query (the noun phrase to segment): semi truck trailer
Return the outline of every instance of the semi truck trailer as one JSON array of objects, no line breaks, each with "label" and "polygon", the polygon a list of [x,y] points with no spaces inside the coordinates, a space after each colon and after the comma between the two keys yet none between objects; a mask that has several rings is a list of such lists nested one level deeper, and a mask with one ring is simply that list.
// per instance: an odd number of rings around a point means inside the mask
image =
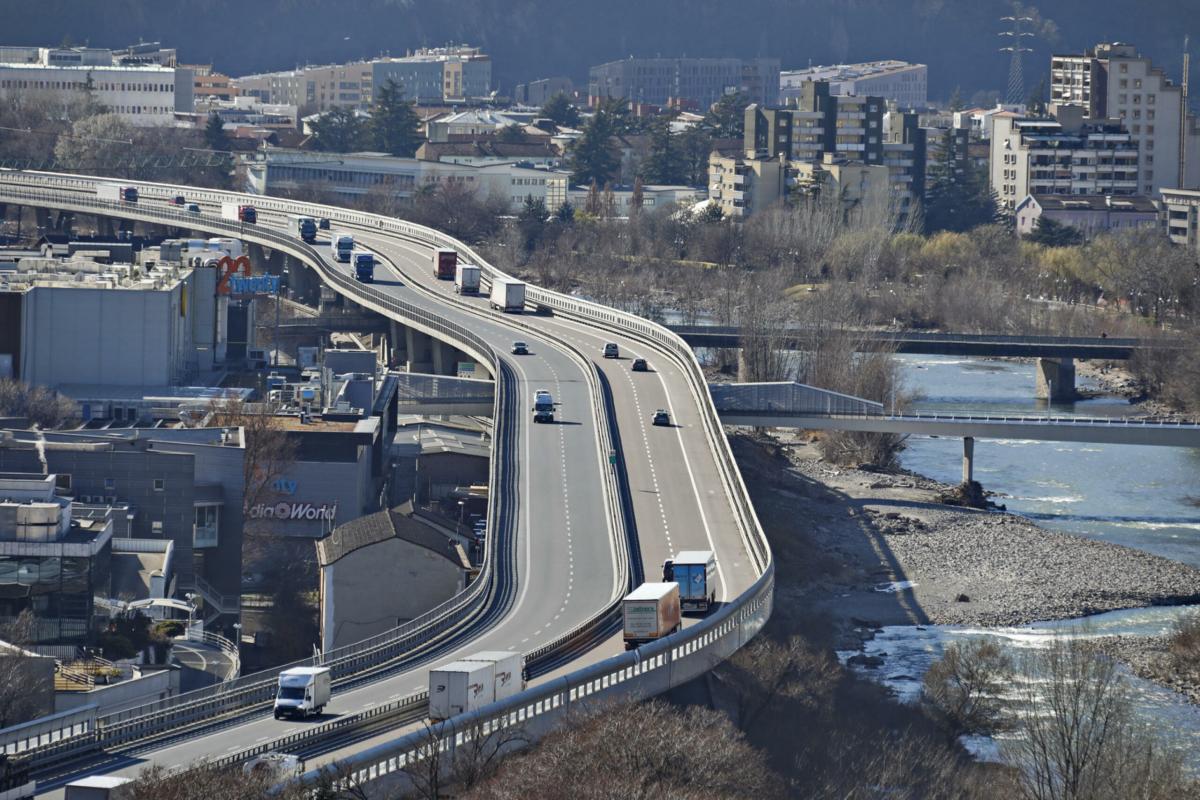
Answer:
[{"label": "semi truck trailer", "polygon": [[317,234],[317,223],[312,217],[301,215],[288,215],[287,219],[288,229],[290,234],[299,238],[303,241],[310,244],[315,242]]},{"label": "semi truck trailer", "polygon": [[432,720],[439,721],[486,706],[495,701],[495,664],[491,662],[459,660],[430,670],[428,682],[429,704],[429,715]]},{"label": "semi truck trailer", "polygon": [[478,294],[480,288],[481,272],[478,266],[467,264],[458,264],[456,268],[455,281],[455,291],[460,294]]},{"label": "semi truck trailer", "polygon": [[139,198],[137,187],[129,187],[112,184],[101,184],[97,186],[96,195],[98,199],[114,202],[136,203]]},{"label": "semi truck trailer", "polygon": [[456,250],[445,248],[439,248],[433,252],[433,273],[435,277],[441,280],[449,280],[455,278],[458,254]]},{"label": "semi truck trailer", "polygon": [[490,298],[490,304],[492,308],[511,313],[520,313],[523,309],[525,301],[525,283],[507,278],[495,278],[492,282]]},{"label": "semi truck trailer", "polygon": [[622,605],[623,619],[623,631],[626,650],[630,650],[671,634],[681,628],[679,585],[674,582],[664,583],[644,583],[624,598]]},{"label": "semi truck trailer", "polygon": [[235,202],[222,202],[221,207],[221,214],[222,218],[230,221],[240,222],[248,224],[255,224],[257,221],[256,209],[252,206]]},{"label": "semi truck trailer", "polygon": [[715,602],[716,572],[716,561],[713,551],[681,551],[673,558],[663,562],[663,581],[678,583],[681,610],[707,611]]},{"label": "semi truck trailer", "polygon": [[342,262],[350,262],[354,247],[354,239],[351,234],[343,232],[336,232],[331,237],[330,244],[331,254],[335,261]]}]

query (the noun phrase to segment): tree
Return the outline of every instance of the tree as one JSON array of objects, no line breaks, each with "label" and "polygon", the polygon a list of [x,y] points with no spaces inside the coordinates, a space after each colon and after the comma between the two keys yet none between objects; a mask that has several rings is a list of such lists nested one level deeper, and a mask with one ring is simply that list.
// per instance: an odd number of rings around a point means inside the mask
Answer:
[{"label": "tree", "polygon": [[1036,115],[1044,115],[1047,110],[1047,100],[1048,90],[1046,78],[1043,76],[1031,91],[1025,101],[1028,113]]},{"label": "tree", "polygon": [[1011,679],[1011,660],[1000,646],[988,639],[976,638],[964,643],[955,643],[947,647],[942,657],[931,666],[924,677],[923,692],[926,700],[944,720],[952,737],[967,733],[989,733],[995,730],[1001,719],[1000,695]]},{"label": "tree", "polygon": [[362,149],[367,137],[367,130],[362,120],[354,110],[342,107],[337,107],[321,115],[311,123],[312,135],[312,146],[320,151],[345,153]]},{"label": "tree", "polygon": [[574,128],[578,126],[580,121],[580,114],[565,93],[558,93],[548,99],[540,111],[540,115],[551,120],[557,125],[569,128]]},{"label": "tree", "polygon": [[74,124],[69,135],[60,136],[55,146],[55,159],[61,169],[87,173],[109,175],[115,177],[130,177],[134,140],[134,130],[131,124],[116,114],[100,114],[82,119]]},{"label": "tree", "polygon": [[25,609],[10,622],[0,625],[0,729],[23,722],[53,711],[53,682],[48,674],[43,674],[36,668],[40,659],[26,653],[23,647],[34,641],[35,619],[31,610]]},{"label": "tree", "polygon": [[378,95],[372,107],[371,119],[368,125],[370,134],[376,148],[391,155],[401,157],[412,157],[423,140],[419,132],[420,120],[414,108],[414,103],[404,101],[401,87],[393,79],[389,79],[380,87]]},{"label": "tree", "polygon": [[504,127],[497,133],[496,138],[497,141],[508,144],[519,144],[525,142],[526,138],[523,127],[517,124],[512,124]]},{"label": "tree", "polygon": [[973,166],[961,151],[954,130],[948,130],[943,134],[940,155],[931,171],[925,210],[926,231],[930,233],[944,230],[962,232],[977,226],[997,222],[997,201],[983,169]]},{"label": "tree", "polygon": [[575,213],[575,209],[569,201],[564,201],[558,208],[555,213],[555,217],[557,221],[563,224],[570,224],[574,222]]},{"label": "tree", "polygon": [[204,136],[205,143],[210,150],[221,152],[226,152],[230,150],[230,140],[224,129],[224,121],[218,113],[212,112],[209,116],[205,127]]},{"label": "tree", "polygon": [[642,179],[639,175],[635,179],[631,194],[630,207],[630,216],[634,216],[640,214],[644,200],[644,191]]},{"label": "tree", "polygon": [[1180,759],[1135,718],[1129,689],[1116,663],[1096,651],[1083,639],[1058,639],[1042,650],[1027,653],[1019,663],[1024,679],[1013,683],[1021,706],[1039,711],[1015,715],[1015,736],[1005,744],[1005,753],[1016,768],[1020,795],[1028,800],[1115,800],[1133,797],[1152,800],[1192,796]]},{"label": "tree", "polygon": [[569,153],[568,164],[572,174],[572,182],[578,184],[597,183],[603,186],[614,179],[620,167],[620,158],[613,144],[613,138],[616,132],[616,121],[606,107],[601,107],[583,127],[581,136],[576,140]]},{"label": "tree", "polygon": [[953,112],[957,112],[963,110],[964,106],[960,86],[955,86],[949,102],[949,109]]},{"label": "tree", "polygon": [[526,253],[533,253],[541,239],[546,227],[549,214],[544,200],[528,195],[525,200],[517,221],[517,226],[521,233],[522,243]]},{"label": "tree", "polygon": [[1033,230],[1025,239],[1030,242],[1048,247],[1072,247],[1081,245],[1084,241],[1084,235],[1079,229],[1073,226],[1061,223],[1043,215],[1038,218]]},{"label": "tree", "polygon": [[243,478],[243,515],[249,520],[251,508],[272,501],[279,496],[274,484],[294,466],[297,452],[297,442],[289,437],[275,409],[251,410],[245,402],[239,399],[211,401],[208,410],[208,427],[241,427],[244,441]]},{"label": "tree", "polygon": [[670,119],[661,118],[652,123],[650,152],[640,165],[641,176],[651,184],[675,185],[684,183],[687,178],[682,150],[679,142],[680,137],[671,130]]},{"label": "tree", "polygon": [[714,138],[741,138],[744,134],[745,110],[750,103],[748,98],[743,94],[739,92],[724,95],[710,107],[701,124]]},{"label": "tree", "polygon": [[707,186],[708,180],[709,161],[713,148],[713,141],[708,132],[702,126],[691,126],[684,131],[680,137],[681,178],[683,184],[689,186]]}]

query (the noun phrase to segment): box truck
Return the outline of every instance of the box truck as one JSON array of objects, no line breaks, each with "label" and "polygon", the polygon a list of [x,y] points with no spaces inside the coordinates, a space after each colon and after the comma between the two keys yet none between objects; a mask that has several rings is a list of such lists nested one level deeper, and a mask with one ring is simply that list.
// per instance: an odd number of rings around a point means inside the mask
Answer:
[{"label": "box truck", "polygon": [[525,283],[507,278],[495,278],[492,282],[490,298],[490,304],[492,308],[507,312],[519,313],[523,310],[525,299]]},{"label": "box truck", "polygon": [[549,391],[544,389],[538,389],[535,394],[533,409],[533,419],[535,423],[546,423],[554,421],[555,404]]},{"label": "box truck", "polygon": [[139,196],[138,191],[136,187],[128,187],[112,184],[101,184],[97,186],[96,195],[98,199],[114,202],[118,202],[137,203]]},{"label": "box truck", "polygon": [[438,721],[448,719],[456,715],[476,710],[494,702],[495,666],[492,662],[462,660],[450,663],[429,671],[429,715],[432,720]]},{"label": "box truck", "polygon": [[310,244],[316,240],[317,232],[317,226],[316,222],[312,217],[301,215],[288,215],[287,220],[288,230],[290,234],[297,237]]},{"label": "box truck", "polygon": [[678,583],[665,583],[644,583],[624,598],[622,605],[625,648],[629,650],[666,636],[678,630],[681,625]]},{"label": "box truck", "polygon": [[495,701],[504,700],[524,690],[525,686],[524,673],[524,657],[522,653],[505,651],[485,651],[466,657],[464,661],[491,663],[494,667],[494,688],[493,695]]},{"label": "box truck", "polygon": [[440,248],[434,251],[433,256],[433,273],[435,277],[441,280],[449,280],[455,278],[458,253],[454,249]]},{"label": "box truck", "polygon": [[296,716],[305,717],[321,713],[331,697],[331,673],[329,667],[297,667],[284,670],[279,674],[277,695],[274,705],[274,715],[277,720],[283,716]]},{"label": "box truck", "polygon": [[235,202],[222,202],[221,207],[221,214],[222,218],[230,221],[241,222],[254,225],[257,221],[256,209],[252,206]]},{"label": "box truck", "polygon": [[681,551],[671,559],[664,560],[663,569],[663,582],[676,582],[679,587],[681,610],[707,611],[711,605],[715,603],[716,571],[716,561],[713,551]]},{"label": "box truck", "polygon": [[353,262],[355,277],[359,282],[373,282],[375,261],[373,253],[366,251],[354,251],[353,256]]},{"label": "box truck", "polygon": [[122,800],[133,796],[132,778],[104,775],[96,775],[77,779],[67,784],[64,788],[64,800]]},{"label": "box truck", "polygon": [[478,294],[480,287],[481,272],[478,266],[467,264],[460,264],[456,266],[455,281],[455,291],[460,294]]},{"label": "box truck", "polygon": [[354,246],[354,239],[351,234],[343,232],[335,232],[331,237],[330,244],[331,250],[331,254],[335,261],[342,262],[350,262]]}]

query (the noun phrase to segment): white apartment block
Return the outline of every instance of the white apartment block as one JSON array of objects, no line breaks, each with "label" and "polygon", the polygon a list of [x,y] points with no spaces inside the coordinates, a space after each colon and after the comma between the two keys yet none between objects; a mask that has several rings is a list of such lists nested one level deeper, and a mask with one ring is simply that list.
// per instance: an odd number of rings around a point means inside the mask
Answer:
[{"label": "white apartment block", "polygon": [[[1162,70],[1153,66],[1150,59],[1140,56],[1133,46],[1120,43],[1102,43],[1081,55],[1053,55],[1051,66],[1051,102],[1083,106],[1091,118],[1119,118],[1137,145],[1141,155],[1138,193],[1154,196],[1162,189],[1179,187],[1180,183],[1180,141],[1195,139],[1192,124],[1185,133],[1180,125],[1183,106],[1181,87],[1173,83]],[[1191,164],[1183,185],[1193,185],[1200,177],[1200,164]],[[1198,147],[1195,141],[1187,141],[1189,150]]]},{"label": "white apartment block", "polygon": [[[116,64],[111,51],[94,49],[65,49],[0,47],[0,102],[36,95],[58,99],[64,104],[90,90],[94,99],[110,111],[137,125],[159,125],[173,123],[175,111],[191,111],[192,76],[189,70],[181,70],[177,78],[177,69],[153,64]],[[177,96],[177,80],[186,84]],[[185,102],[186,108],[177,108],[177,101]]]},{"label": "white apartment block", "polygon": [[1013,210],[1027,195],[1135,195],[1140,193],[1138,146],[1130,134],[1111,122],[1096,123],[1082,120],[1077,111],[1061,115],[1064,120],[999,117],[994,120],[989,163],[991,186],[1004,206]]},{"label": "white apartment block", "polygon": [[263,194],[297,189],[308,185],[319,186],[353,201],[373,191],[385,192],[402,199],[408,199],[424,188],[453,183],[460,184],[480,195],[505,198],[514,212],[519,211],[528,196],[544,201],[550,210],[558,209],[568,198],[569,172],[522,167],[512,163],[499,163],[482,165],[458,164],[396,157],[375,153],[338,154],[336,162],[320,154],[289,150],[268,150],[264,160],[255,162],[249,169],[248,175],[252,191]]},{"label": "white apartment block", "polygon": [[811,67],[807,69],[780,72],[780,93],[785,103],[799,95],[803,84],[810,81],[826,81],[830,83],[830,93],[834,95],[872,95],[893,102],[901,109],[923,109],[927,107],[927,66],[895,60],[885,60],[866,63]]}]

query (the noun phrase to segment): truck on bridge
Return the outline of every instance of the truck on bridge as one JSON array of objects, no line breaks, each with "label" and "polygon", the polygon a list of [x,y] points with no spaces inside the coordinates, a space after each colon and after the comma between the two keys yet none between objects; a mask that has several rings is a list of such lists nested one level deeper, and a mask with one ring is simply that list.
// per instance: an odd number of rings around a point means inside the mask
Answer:
[{"label": "truck on bridge", "polygon": [[433,276],[440,280],[450,280],[455,278],[458,255],[456,250],[445,248],[439,248],[434,251],[433,256]]},{"label": "truck on bridge", "polygon": [[292,235],[297,237],[310,244],[316,240],[318,230],[316,221],[311,216],[289,214],[287,217],[288,232]]},{"label": "truck on bridge", "polygon": [[98,199],[115,202],[137,203],[139,196],[138,191],[136,187],[127,187],[114,184],[99,184],[96,189],[96,195]]},{"label": "truck on bridge", "polygon": [[375,259],[374,254],[368,251],[354,251],[353,256],[353,263],[356,280],[367,283],[373,282],[374,278]]},{"label": "truck on bridge", "polygon": [[710,551],[681,551],[673,558],[663,562],[663,581],[678,583],[681,609],[706,612],[715,602],[716,562],[714,553]]},{"label": "truck on bridge", "polygon": [[543,389],[539,389],[535,394],[533,410],[533,419],[535,423],[548,423],[554,421],[555,404],[552,396],[548,390]]},{"label": "truck on bridge", "polygon": [[461,263],[456,266],[455,283],[455,291],[460,294],[478,294],[480,289],[481,271],[479,267],[474,265]]},{"label": "truck on bridge", "polygon": [[341,262],[350,262],[354,247],[354,239],[353,235],[345,232],[336,232],[331,236],[330,245],[332,258],[336,261]]},{"label": "truck on bridge", "polygon": [[491,307],[505,312],[520,313],[523,309],[525,301],[525,283],[507,278],[493,278],[490,299]]},{"label": "truck on bridge", "polygon": [[669,635],[679,630],[681,626],[679,584],[674,582],[644,583],[624,598],[622,605],[623,623],[623,637],[627,651]]}]

